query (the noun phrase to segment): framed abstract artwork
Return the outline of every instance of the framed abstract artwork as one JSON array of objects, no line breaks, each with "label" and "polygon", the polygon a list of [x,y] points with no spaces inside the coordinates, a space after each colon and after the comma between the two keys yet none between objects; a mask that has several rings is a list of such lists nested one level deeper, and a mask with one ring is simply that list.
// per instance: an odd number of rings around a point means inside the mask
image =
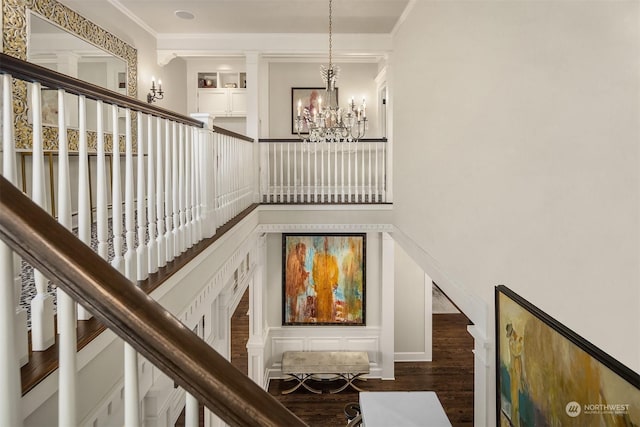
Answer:
[{"label": "framed abstract artwork", "polygon": [[496,354],[497,426],[503,426],[633,426],[640,425],[640,375],[622,364],[504,286],[497,286],[495,292],[497,349]]},{"label": "framed abstract artwork", "polygon": [[366,234],[342,234],[332,233],[330,234],[283,234],[282,245],[283,296],[282,305],[282,325],[365,325],[366,257]]}]

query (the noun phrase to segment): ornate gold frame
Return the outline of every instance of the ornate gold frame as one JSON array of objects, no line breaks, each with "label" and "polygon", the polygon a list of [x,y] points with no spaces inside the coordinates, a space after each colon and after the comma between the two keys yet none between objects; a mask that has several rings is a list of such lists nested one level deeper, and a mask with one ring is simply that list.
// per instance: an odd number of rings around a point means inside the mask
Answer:
[{"label": "ornate gold frame", "polygon": [[[137,97],[137,49],[55,0],[2,0],[3,52],[23,60],[27,60],[27,12],[32,11],[51,21],[88,42],[124,60],[127,68],[127,94],[132,97]],[[30,149],[32,144],[32,129],[27,120],[26,85],[23,81],[14,80],[13,94],[16,149]],[[57,150],[58,134],[56,127],[43,126],[43,141],[45,150]],[[69,146],[70,150],[77,150],[78,144],[78,132],[70,128],[68,132]],[[90,149],[95,149],[96,132],[88,132],[88,141]],[[111,146],[111,134],[104,140],[107,146]]]}]

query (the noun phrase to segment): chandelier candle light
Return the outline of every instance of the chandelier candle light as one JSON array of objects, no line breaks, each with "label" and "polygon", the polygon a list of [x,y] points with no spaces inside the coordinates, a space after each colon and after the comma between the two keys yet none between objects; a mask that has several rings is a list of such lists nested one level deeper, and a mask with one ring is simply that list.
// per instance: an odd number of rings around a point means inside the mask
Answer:
[{"label": "chandelier candle light", "polygon": [[[336,83],[339,72],[339,67],[332,63],[332,0],[329,0],[329,63],[328,68],[321,64],[321,75],[326,87],[326,93],[324,101],[322,97],[318,98],[317,106],[308,106],[302,107],[302,101],[298,100],[295,125],[299,138],[306,142],[356,142],[364,136],[367,128],[366,105],[364,97],[361,105],[357,107],[353,97],[346,109],[339,108],[337,96]],[[305,128],[308,129],[309,134],[307,139],[301,134]]]},{"label": "chandelier candle light", "polygon": [[158,82],[158,86],[156,87],[155,79],[156,78],[152,77],[152,83],[150,91],[151,92],[147,94],[147,102],[150,103],[160,99],[163,99],[164,95],[164,91],[162,89],[162,82],[160,79]]}]

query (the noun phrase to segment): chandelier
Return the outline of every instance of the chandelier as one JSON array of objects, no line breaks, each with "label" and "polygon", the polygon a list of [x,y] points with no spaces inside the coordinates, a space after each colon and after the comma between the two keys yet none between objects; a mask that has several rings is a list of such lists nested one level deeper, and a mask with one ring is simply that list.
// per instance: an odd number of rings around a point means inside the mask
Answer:
[{"label": "chandelier", "polygon": [[[356,107],[353,97],[345,109],[338,106],[336,83],[340,70],[338,66],[332,63],[332,0],[329,0],[329,63],[327,67],[321,65],[321,76],[326,88],[324,97],[320,96],[316,98],[311,97],[309,105],[302,106],[302,100],[298,99],[295,127],[299,138],[306,142],[356,142],[364,136],[367,128],[366,106],[364,97],[361,104]],[[308,131],[308,136],[304,135],[305,130]]]}]

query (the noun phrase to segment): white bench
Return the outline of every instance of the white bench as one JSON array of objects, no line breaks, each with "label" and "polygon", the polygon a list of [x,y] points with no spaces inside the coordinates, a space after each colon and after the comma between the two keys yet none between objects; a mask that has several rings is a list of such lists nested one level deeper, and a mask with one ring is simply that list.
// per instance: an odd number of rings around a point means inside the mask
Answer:
[{"label": "white bench", "polygon": [[[288,351],[283,353],[282,362],[282,372],[290,376],[289,380],[298,380],[297,384],[290,389],[283,391],[282,394],[289,394],[302,386],[313,393],[322,394],[321,390],[312,387],[305,382],[310,379],[321,380],[331,380],[344,379],[347,383],[329,393],[337,393],[345,389],[350,385],[357,391],[363,391],[353,384],[354,379],[366,380],[360,376],[370,373],[368,352],[352,351]],[[332,375],[328,378],[319,378],[318,375]]]}]

